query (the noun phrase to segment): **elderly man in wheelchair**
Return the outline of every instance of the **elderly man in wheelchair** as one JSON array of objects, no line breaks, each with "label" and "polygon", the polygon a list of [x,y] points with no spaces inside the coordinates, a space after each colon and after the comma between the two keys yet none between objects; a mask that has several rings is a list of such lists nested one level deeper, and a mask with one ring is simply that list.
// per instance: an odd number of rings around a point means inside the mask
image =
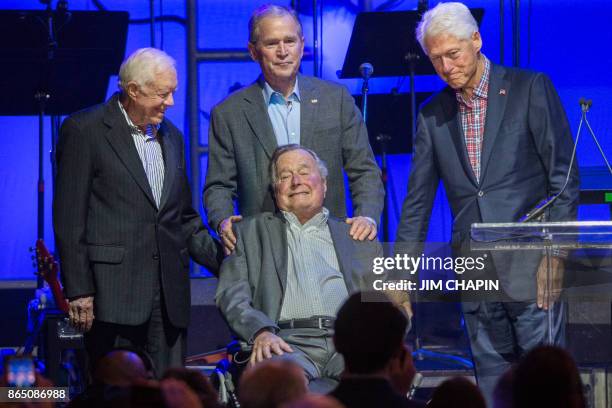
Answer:
[{"label": "elderly man in wheelchair", "polygon": [[[334,349],[332,338],[336,312],[350,294],[359,290],[372,289],[372,262],[375,257],[382,256],[382,248],[377,240],[356,240],[349,235],[350,225],[331,216],[323,204],[327,187],[326,180],[327,170],[324,164],[313,151],[297,145],[286,145],[275,150],[271,163],[271,177],[277,209],[277,213],[263,213],[243,220],[235,225],[236,246],[234,252],[226,258],[221,267],[216,297],[216,303],[231,328],[243,342],[251,346],[250,365],[269,359],[288,359],[302,367],[312,392],[327,393],[334,388],[344,368],[342,357]],[[409,304],[407,297],[399,302],[408,312]]]}]

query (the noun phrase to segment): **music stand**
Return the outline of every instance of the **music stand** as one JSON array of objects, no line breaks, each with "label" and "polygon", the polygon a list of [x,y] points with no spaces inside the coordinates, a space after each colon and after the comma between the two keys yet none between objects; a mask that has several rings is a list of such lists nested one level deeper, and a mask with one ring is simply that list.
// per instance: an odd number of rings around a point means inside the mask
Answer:
[{"label": "music stand", "polygon": [[[117,73],[125,52],[129,14],[125,12],[105,12],[69,11],[65,9],[52,10],[49,4],[46,10],[0,10],[0,54],[4,57],[0,66],[0,88],[4,94],[11,97],[0,98],[0,115],[14,116],[35,115],[39,117],[38,225],[37,232],[39,240],[44,238],[44,204],[43,147],[44,119],[45,114],[56,116],[68,114],[105,101],[110,76]],[[56,127],[52,129],[52,136],[57,134],[57,120],[52,120]],[[39,276],[38,287],[43,285]],[[52,164],[54,159],[52,150]]]},{"label": "music stand", "polygon": [[[405,113],[411,110],[411,97],[410,93],[386,93],[382,94],[370,94],[368,97],[368,114],[367,125],[369,137],[373,152],[377,155],[381,155],[384,149],[389,154],[407,154],[412,153],[412,141],[411,136],[412,118]],[[418,106],[431,96],[433,92],[416,92],[416,105]],[[385,135],[390,136],[385,148],[382,147],[378,135]],[[363,95],[353,95],[357,106],[361,106]]]},{"label": "music stand", "polygon": [[45,103],[45,113],[51,115],[66,115],[105,101],[110,77],[117,74],[124,56],[129,16],[128,12],[106,12],[71,11],[62,14],[53,11],[55,22],[55,47],[50,48],[47,27],[48,12],[36,10],[2,10],[0,14],[0,52],[4,60],[0,67],[0,89],[11,98],[0,98],[0,114],[9,116],[36,115],[40,114],[40,106],[34,96],[41,91],[50,96]]}]

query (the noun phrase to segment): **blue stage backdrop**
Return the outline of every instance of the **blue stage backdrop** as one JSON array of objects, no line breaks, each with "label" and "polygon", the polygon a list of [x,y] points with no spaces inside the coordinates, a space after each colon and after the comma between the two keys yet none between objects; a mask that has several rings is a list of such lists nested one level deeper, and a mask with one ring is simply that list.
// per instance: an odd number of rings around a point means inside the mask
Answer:
[{"label": "blue stage backdrop", "polygon": [[[609,25],[612,15],[608,0],[532,0],[521,2],[520,16],[521,28],[520,66],[548,73],[556,85],[575,133],[579,118],[578,99],[583,96],[594,100],[590,120],[601,141],[604,151],[612,153],[612,141],[608,136],[612,130],[612,55],[609,51],[612,35]],[[36,239],[36,222],[38,123],[37,117],[2,117],[0,121],[0,229],[0,280],[33,280],[33,270],[27,249]],[[265,2],[252,0],[199,0],[199,46],[207,48],[246,48],[247,22],[251,10]],[[323,0],[323,71],[324,79],[336,80],[336,71],[341,68],[355,17],[360,7],[357,0]],[[259,68],[252,62],[238,63],[202,63],[199,68],[202,123],[199,136],[203,144],[207,143],[208,115],[213,105],[226,96],[230,87],[236,83],[246,85],[255,79]],[[514,1],[506,1],[504,11],[500,10],[500,0],[466,0],[468,7],[480,7],[485,9],[482,31],[485,54],[495,62],[500,62],[500,11],[505,16],[505,64],[512,64],[512,39],[511,26]],[[156,43],[174,57],[178,62],[179,87],[175,107],[168,111],[168,116],[181,130],[185,125],[186,29],[178,24],[171,21],[156,25]],[[390,157],[391,181],[391,228],[393,237],[397,221],[395,209],[399,210],[405,194],[409,166],[409,156]],[[440,191],[431,225],[430,240],[447,240],[452,220],[444,198],[444,191]],[[100,0],[107,10],[128,10],[132,19],[149,18],[149,1]],[[54,247],[51,220],[51,166],[47,156],[45,160],[46,199],[45,212],[45,238],[50,247]],[[126,53],[150,44],[149,25],[130,25]],[[603,164],[592,141],[585,133],[578,151],[580,166],[591,166]],[[187,0],[155,0],[156,14],[184,16]],[[408,92],[408,82],[398,78],[382,79],[376,78],[371,81],[371,93],[386,93],[399,84],[402,92]],[[417,1],[393,1],[371,0],[372,9],[404,10],[416,8]],[[0,0],[0,9],[42,9],[43,5],[38,1]],[[581,219],[610,219],[608,208],[592,206],[580,210]],[[442,88],[442,83],[434,77],[417,78],[417,91],[434,91]],[[312,18],[310,10],[303,10],[306,44],[312,46]],[[73,0],[68,2],[70,10],[97,10],[94,1]],[[355,80],[341,81],[357,95],[361,85]],[[45,153],[50,149],[49,121],[45,121]],[[313,72],[312,62],[304,62],[303,71],[308,74]],[[116,90],[116,77],[108,85],[108,96]],[[11,99],[11,95],[5,94],[1,97]],[[277,2],[288,6],[289,1]],[[432,7],[438,1],[430,1]]]}]

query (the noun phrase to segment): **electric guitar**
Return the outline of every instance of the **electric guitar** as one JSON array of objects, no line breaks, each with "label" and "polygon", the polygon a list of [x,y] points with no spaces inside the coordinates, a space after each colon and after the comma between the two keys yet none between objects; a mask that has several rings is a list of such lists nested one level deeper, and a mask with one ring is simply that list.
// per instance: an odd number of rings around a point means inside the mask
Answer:
[{"label": "electric guitar", "polygon": [[63,293],[61,285],[58,279],[58,271],[59,267],[57,262],[46,246],[42,239],[37,239],[35,247],[35,258],[37,270],[37,274],[41,276],[46,281],[50,288],[54,298],[57,308],[67,314],[69,310],[69,304]]}]

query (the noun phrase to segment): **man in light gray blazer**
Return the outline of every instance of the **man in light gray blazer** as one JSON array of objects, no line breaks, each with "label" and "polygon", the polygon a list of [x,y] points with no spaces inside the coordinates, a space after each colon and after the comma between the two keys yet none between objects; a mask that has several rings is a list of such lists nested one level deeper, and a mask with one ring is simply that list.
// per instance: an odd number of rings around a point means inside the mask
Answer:
[{"label": "man in light gray blazer", "polygon": [[333,325],[337,310],[350,294],[361,289],[371,288],[373,258],[382,255],[382,248],[378,241],[361,241],[352,239],[349,234],[350,225],[330,215],[323,203],[327,189],[326,168],[314,152],[296,145],[279,147],[273,154],[271,172],[277,205],[280,211],[276,213],[265,212],[245,219],[235,225],[237,242],[235,251],[222,264],[216,296],[216,302],[231,328],[241,339],[253,345],[251,364],[270,358],[290,359],[303,367],[312,391],[327,392],[333,389],[343,368],[343,361],[333,348]]},{"label": "man in light gray blazer", "polygon": [[250,86],[231,95],[212,110],[209,134],[209,158],[204,193],[204,201],[210,225],[219,233],[228,252],[234,249],[235,239],[231,224],[242,217],[235,214],[234,199],[238,204],[238,213],[246,216],[274,210],[274,202],[267,170],[271,156],[276,147],[295,142],[313,150],[327,163],[329,170],[328,182],[329,188],[325,203],[331,214],[344,219],[347,215],[343,169],[348,177],[354,216],[345,221],[351,225],[351,237],[361,240],[375,238],[378,220],[383,207],[384,192],[379,171],[372,152],[362,118],[346,88],[329,82],[298,74],[304,46],[301,23],[291,10],[281,6],[265,5],[254,11],[249,23],[250,35],[248,47],[253,60],[258,62],[262,70],[262,76]]}]

